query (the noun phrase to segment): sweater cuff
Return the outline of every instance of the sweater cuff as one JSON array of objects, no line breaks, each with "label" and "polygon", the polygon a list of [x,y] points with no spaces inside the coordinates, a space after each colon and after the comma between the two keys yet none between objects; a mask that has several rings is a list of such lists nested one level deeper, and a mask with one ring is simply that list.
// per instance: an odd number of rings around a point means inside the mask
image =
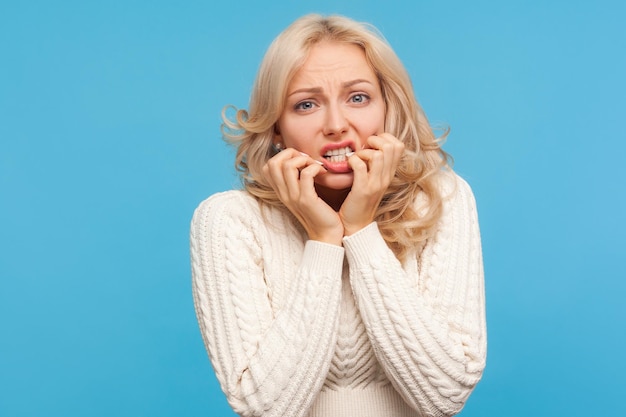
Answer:
[{"label": "sweater cuff", "polygon": [[373,259],[379,258],[386,251],[390,250],[379,231],[378,226],[376,222],[372,222],[367,226],[352,235],[344,237],[343,242],[350,263],[363,264],[368,264]]},{"label": "sweater cuff", "polygon": [[345,251],[343,247],[322,242],[313,240],[308,240],[305,244],[303,256],[301,265],[309,270],[314,271],[318,274],[324,276],[341,276]]}]

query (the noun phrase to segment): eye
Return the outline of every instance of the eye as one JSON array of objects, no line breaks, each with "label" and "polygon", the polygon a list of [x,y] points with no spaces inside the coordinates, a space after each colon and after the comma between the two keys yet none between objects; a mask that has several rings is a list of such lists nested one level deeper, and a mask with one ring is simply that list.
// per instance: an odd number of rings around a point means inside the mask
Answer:
[{"label": "eye", "polygon": [[304,111],[308,111],[313,109],[315,105],[314,104],[312,101],[301,101],[294,106],[295,110]]},{"label": "eye", "polygon": [[357,104],[366,103],[369,99],[370,98],[368,95],[361,93],[357,93],[359,94],[355,94],[350,97],[350,101]]}]

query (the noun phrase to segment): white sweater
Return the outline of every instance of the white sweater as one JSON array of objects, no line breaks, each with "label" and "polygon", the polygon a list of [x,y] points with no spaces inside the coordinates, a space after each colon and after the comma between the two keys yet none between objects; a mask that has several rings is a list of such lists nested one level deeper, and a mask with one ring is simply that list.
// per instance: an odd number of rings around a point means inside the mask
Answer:
[{"label": "white sweater", "polygon": [[444,203],[444,213],[435,235],[402,265],[383,239],[375,222],[344,240],[342,247],[309,240],[295,218],[275,208],[261,208],[256,200],[245,191],[230,191],[214,195],[201,203],[194,214],[191,230],[191,250],[194,300],[200,329],[218,380],[232,408],[241,416],[379,417],[446,416],[458,413],[482,375],[486,356],[486,332],[482,258],[475,202],[469,186],[454,174],[446,174],[442,187],[449,196]]}]

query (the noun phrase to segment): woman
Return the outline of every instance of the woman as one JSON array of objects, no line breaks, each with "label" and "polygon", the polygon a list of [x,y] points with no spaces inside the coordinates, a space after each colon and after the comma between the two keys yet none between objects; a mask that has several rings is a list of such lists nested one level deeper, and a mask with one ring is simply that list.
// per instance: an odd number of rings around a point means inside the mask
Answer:
[{"label": "woman", "polygon": [[469,187],[447,166],[447,158],[415,99],[409,77],[389,45],[370,28],[346,18],[311,15],[300,18],[275,39],[261,64],[248,111],[238,110],[234,122],[225,117],[225,135],[237,148],[236,164],[242,175],[244,190],[219,193],[202,202],[194,214],[191,231],[194,302],[201,331],[218,379],[234,411],[245,416],[437,416],[458,414],[482,374],[485,363],[486,339],[481,248],[474,199]]}]

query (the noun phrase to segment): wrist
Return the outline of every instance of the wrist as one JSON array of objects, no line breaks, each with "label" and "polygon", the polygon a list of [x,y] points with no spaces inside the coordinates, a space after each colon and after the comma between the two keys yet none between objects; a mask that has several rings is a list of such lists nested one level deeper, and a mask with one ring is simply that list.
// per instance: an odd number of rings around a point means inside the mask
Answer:
[{"label": "wrist", "polygon": [[358,232],[369,225],[371,222],[370,223],[359,225],[344,225],[344,232],[345,230],[344,236],[350,236]]},{"label": "wrist", "polygon": [[312,231],[307,233],[310,241],[311,240],[317,241],[321,242],[331,244],[338,246],[342,246],[342,241],[344,234],[344,230],[343,229],[339,230],[322,233]]},{"label": "wrist", "polygon": [[315,236],[309,235],[309,240],[311,240],[338,246],[342,246],[342,240],[343,236],[339,237],[335,236]]}]

